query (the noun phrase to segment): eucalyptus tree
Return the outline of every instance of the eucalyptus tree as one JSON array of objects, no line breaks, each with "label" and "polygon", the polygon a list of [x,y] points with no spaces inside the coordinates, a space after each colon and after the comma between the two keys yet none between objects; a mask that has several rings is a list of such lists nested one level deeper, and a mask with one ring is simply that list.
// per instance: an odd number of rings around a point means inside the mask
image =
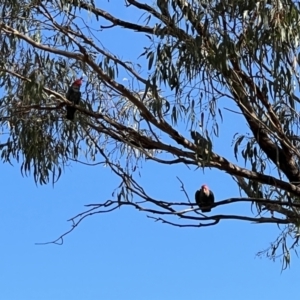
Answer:
[{"label": "eucalyptus tree", "polygon": [[[119,1],[119,10],[125,13],[120,16],[114,13],[113,5],[91,0],[20,0],[1,0],[0,79],[2,92],[0,109],[1,133],[1,158],[3,162],[20,161],[22,174],[32,174],[36,183],[45,184],[57,181],[67,163],[85,158],[88,163],[108,166],[122,180],[114,199],[97,204],[73,219],[73,229],[86,216],[104,211],[109,212],[126,205],[146,212],[156,220],[175,226],[196,227],[215,225],[222,220],[235,220],[274,224],[280,227],[280,235],[264,253],[272,258],[282,255],[285,265],[289,264],[291,249],[296,249],[299,236],[300,179],[299,120],[299,64],[299,4],[289,0],[215,0],[162,0],[143,2],[133,0]],[[227,174],[235,181],[241,192],[241,197],[218,201],[212,206],[230,205],[234,202],[242,202],[249,207],[248,215],[206,214],[201,214],[187,193],[184,201],[172,202],[155,198],[139,184],[137,173],[142,173],[141,164],[154,161],[158,168],[167,168],[171,165],[184,165],[191,169],[216,169]],[[122,60],[122,46],[113,54],[101,41],[101,32],[112,32],[112,37],[116,31],[131,33],[134,48],[134,38],[148,37],[135,61]],[[65,96],[68,86],[83,73],[85,86],[80,103],[76,107],[75,121],[66,120],[66,106],[71,104]],[[245,121],[246,127],[236,128],[236,134],[223,146],[233,152],[235,159],[230,159],[214,149],[214,142],[218,140],[219,129],[234,126],[232,122],[237,115]],[[232,120],[223,119],[224,110],[232,114]],[[129,17],[132,12],[141,16],[136,22]],[[120,74],[126,74],[126,85]],[[55,243],[62,242],[62,235]],[[183,178],[182,187],[185,192]]]}]

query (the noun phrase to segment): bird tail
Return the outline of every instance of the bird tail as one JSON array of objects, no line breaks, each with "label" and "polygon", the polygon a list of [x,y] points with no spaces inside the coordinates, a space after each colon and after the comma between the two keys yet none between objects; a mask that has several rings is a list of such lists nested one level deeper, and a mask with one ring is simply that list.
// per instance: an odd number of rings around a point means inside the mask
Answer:
[{"label": "bird tail", "polygon": [[75,109],[75,108],[68,106],[67,107],[67,113],[66,117],[67,119],[72,121],[73,119],[74,121]]},{"label": "bird tail", "polygon": [[201,207],[201,211],[204,213],[209,212],[211,211],[211,207]]}]

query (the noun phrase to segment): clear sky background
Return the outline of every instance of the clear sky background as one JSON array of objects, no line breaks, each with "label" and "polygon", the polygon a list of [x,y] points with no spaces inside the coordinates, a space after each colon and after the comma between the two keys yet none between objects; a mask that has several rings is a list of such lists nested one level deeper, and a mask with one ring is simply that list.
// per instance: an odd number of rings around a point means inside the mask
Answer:
[{"label": "clear sky background", "polygon": [[[280,233],[275,225],[259,225],[236,221],[222,221],[216,226],[205,228],[176,228],[156,222],[147,218],[145,213],[136,211],[132,208],[123,208],[108,214],[97,215],[84,220],[76,230],[66,237],[62,246],[52,245],[38,246],[34,243],[52,241],[72,226],[66,220],[84,210],[84,204],[101,202],[112,198],[112,192],[120,182],[109,169],[100,166],[89,167],[73,163],[65,171],[56,185],[36,186],[32,177],[22,177],[18,165],[1,165],[0,232],[1,243],[0,260],[0,300],[49,300],[82,299],[89,300],[104,299],[111,300],[124,299],[128,300],[185,299],[288,299],[297,296],[300,260],[293,254],[290,268],[281,273],[281,261],[272,262],[266,258],[255,257],[257,252],[266,248]],[[230,176],[218,171],[206,171],[190,169],[184,166],[163,166],[150,162],[143,164],[142,177],[138,180],[152,196],[167,200],[185,200],[176,176],[180,177],[192,199],[196,189],[203,183],[207,183],[214,192],[217,201],[239,196],[238,189]],[[135,61],[142,52],[146,38],[139,34],[126,35],[124,30],[113,29],[98,34],[105,46],[125,59]],[[225,113],[223,126],[220,133],[221,138],[215,141],[215,151],[233,160],[232,135],[245,124],[242,119],[233,119],[229,113]],[[141,16],[112,3],[101,3],[101,7],[130,21],[136,21]],[[246,214],[250,209],[249,204],[232,204],[215,208],[212,213]],[[223,102],[221,108],[228,104]]]}]

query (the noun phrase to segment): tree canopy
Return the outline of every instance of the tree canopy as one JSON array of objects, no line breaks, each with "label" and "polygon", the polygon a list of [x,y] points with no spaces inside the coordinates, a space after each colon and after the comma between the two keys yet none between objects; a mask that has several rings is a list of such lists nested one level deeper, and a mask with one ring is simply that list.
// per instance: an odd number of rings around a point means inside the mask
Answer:
[{"label": "tree canopy", "polygon": [[[1,158],[3,162],[20,162],[22,174],[32,174],[37,184],[56,183],[68,163],[82,160],[88,165],[108,166],[120,180],[114,199],[91,205],[86,211],[73,218],[71,231],[87,216],[101,212],[110,212],[120,207],[130,206],[144,212],[157,221],[180,227],[202,227],[216,225],[222,220],[236,220],[279,225],[279,236],[263,254],[273,258],[281,256],[285,267],[290,263],[290,251],[298,246],[300,219],[300,184],[299,92],[299,56],[300,4],[289,0],[242,1],[238,0],[161,0],[144,2],[129,0],[118,3],[127,12],[126,17],[102,8],[101,1],[59,0],[50,1],[36,0],[2,0],[0,4],[2,14],[0,18],[1,37],[0,82],[1,86],[0,113],[1,130],[0,141]],[[194,170],[216,169],[230,175],[240,189],[240,197],[217,201],[213,207],[241,202],[249,207],[247,215],[200,213],[191,195],[186,192],[183,178],[179,178],[186,200],[182,201],[156,199],[138,183],[143,171],[140,166],[154,160],[158,169],[180,164]],[[122,58],[122,46],[115,52],[110,50],[101,41],[101,33],[113,31],[117,28],[132,35],[130,42],[134,48],[134,37],[141,36],[146,37],[144,46],[134,62]],[[65,119],[66,105],[70,103],[65,96],[69,85],[82,74],[85,82],[74,123]],[[230,140],[224,141],[224,153],[215,150],[214,144],[219,138],[220,128],[235,127],[236,132]],[[133,10],[141,15],[136,22],[129,17]],[[246,127],[234,126],[237,118],[242,119]],[[224,156],[227,149],[233,153],[231,157]],[[63,242],[62,235],[55,243]],[[232,117],[224,118],[225,112]]]}]

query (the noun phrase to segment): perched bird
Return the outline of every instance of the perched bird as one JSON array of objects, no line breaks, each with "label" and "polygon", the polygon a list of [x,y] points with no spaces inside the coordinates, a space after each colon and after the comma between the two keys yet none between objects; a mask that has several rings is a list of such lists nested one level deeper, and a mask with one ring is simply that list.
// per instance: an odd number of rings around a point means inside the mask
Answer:
[{"label": "perched bird", "polygon": [[[80,86],[81,88],[82,82],[82,78],[75,80],[71,86],[70,86],[66,95],[66,98],[75,105],[78,105],[80,101],[81,97]],[[74,117],[76,109],[74,106],[68,105],[67,106],[67,113],[66,118],[69,120],[74,120]]]},{"label": "perched bird", "polygon": [[212,211],[211,210],[211,207],[214,203],[214,196],[213,192],[209,189],[207,185],[202,185],[201,189],[196,191],[195,196],[195,200],[197,204],[203,213]]}]

